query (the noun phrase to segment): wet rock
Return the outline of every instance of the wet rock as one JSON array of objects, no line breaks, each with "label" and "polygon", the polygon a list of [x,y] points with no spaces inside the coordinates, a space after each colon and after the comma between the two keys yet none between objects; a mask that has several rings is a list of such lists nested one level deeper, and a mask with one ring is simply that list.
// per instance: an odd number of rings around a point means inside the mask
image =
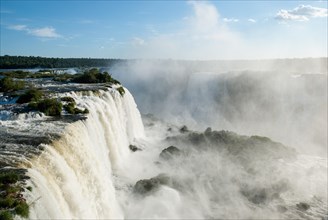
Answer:
[{"label": "wet rock", "polygon": [[301,202],[297,204],[296,205],[297,209],[301,211],[307,211],[310,207],[310,205],[306,203],[302,202]]},{"label": "wet rock", "polygon": [[206,143],[206,138],[204,134],[202,133],[193,132],[189,134],[188,133],[188,138],[190,142],[194,145],[197,145],[198,146],[203,144]]},{"label": "wet rock", "polygon": [[134,145],[129,145],[129,149],[134,152],[139,151],[140,151],[142,150]]},{"label": "wet rock", "polygon": [[175,188],[173,187],[176,185],[177,185],[170,176],[164,173],[162,173],[152,178],[140,180],[137,182],[136,183],[134,187],[134,192],[140,194],[146,195],[159,189],[160,185],[164,185]]},{"label": "wet rock", "polygon": [[135,192],[141,194],[146,194],[156,190],[159,188],[161,183],[160,182],[157,178],[152,178],[150,179],[146,179],[140,180],[135,184],[134,189]]},{"label": "wet rock", "polygon": [[174,158],[172,157],[181,155],[181,150],[174,146],[171,146],[163,150],[162,151],[159,156],[162,159],[168,160]]},{"label": "wet rock", "polygon": [[211,134],[212,130],[211,127],[208,127],[205,131],[204,133],[206,136]]},{"label": "wet rock", "polygon": [[185,133],[189,131],[186,125],[184,125],[180,130],[181,133]]}]

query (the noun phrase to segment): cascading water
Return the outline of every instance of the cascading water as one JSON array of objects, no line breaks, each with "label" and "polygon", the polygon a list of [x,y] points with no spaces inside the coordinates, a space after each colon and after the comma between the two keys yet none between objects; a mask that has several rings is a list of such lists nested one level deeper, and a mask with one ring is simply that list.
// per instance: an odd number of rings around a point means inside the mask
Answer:
[{"label": "cascading water", "polygon": [[75,122],[66,128],[63,136],[49,145],[44,145],[44,150],[41,155],[30,161],[28,174],[31,178],[31,184],[35,190],[28,197],[29,201],[34,201],[31,206],[30,218],[35,219],[61,219],[65,218],[90,219],[94,219],[123,218],[124,215],[117,201],[115,190],[113,184],[113,176],[116,170],[122,169],[122,161],[128,160],[131,153],[128,147],[133,142],[135,138],[143,137],[143,126],[140,115],[131,95],[126,88],[126,92],[122,99],[120,94],[114,90],[106,91],[101,91],[98,93],[91,92],[87,95],[72,93],[63,95],[69,95],[75,98],[78,105],[91,109],[87,120]]},{"label": "cascading water", "polygon": [[[115,88],[77,92],[57,93],[57,97],[73,97],[78,107],[90,109],[87,118],[70,121],[57,121],[36,113],[20,114],[13,118],[10,113],[3,111],[1,125],[19,136],[19,142],[25,144],[23,150],[18,143],[10,151],[0,154],[0,159],[9,163],[17,162],[19,167],[28,169],[27,175],[31,178],[26,183],[34,190],[23,192],[30,208],[29,219],[143,219],[148,218],[187,219],[230,218],[240,219],[251,218],[291,219],[289,218],[322,219],[327,218],[327,158],[299,155],[293,149],[264,137],[254,136],[242,136],[226,131],[213,131],[209,128],[204,132],[191,131],[159,120],[150,115],[144,116],[145,132],[141,117],[133,98],[126,88],[123,96]],[[15,134],[7,142],[14,142]],[[51,141],[45,141],[49,133]],[[24,136],[29,129],[30,135]]]}]

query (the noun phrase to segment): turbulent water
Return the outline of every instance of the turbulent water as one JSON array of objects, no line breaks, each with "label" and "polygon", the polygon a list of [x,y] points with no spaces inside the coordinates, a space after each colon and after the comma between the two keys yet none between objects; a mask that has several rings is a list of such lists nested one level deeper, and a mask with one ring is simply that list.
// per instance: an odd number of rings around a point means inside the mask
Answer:
[{"label": "turbulent water", "polygon": [[24,195],[30,205],[30,219],[154,219],[158,218],[171,219],[292,219],[328,219],[327,196],[327,158],[307,155],[300,153],[296,146],[288,146],[265,137],[257,136],[245,136],[229,131],[216,131],[209,128],[191,130],[181,124],[163,121],[151,115],[141,116],[133,98],[127,89],[125,95],[121,96],[115,89],[102,89],[95,91],[57,93],[57,96],[70,96],[74,98],[78,106],[88,108],[90,112],[86,118],[71,120],[54,120],[41,114],[34,113],[13,115],[7,111],[1,111],[1,135],[6,135],[6,139],[1,141],[7,145],[1,151],[0,160],[28,170],[29,179],[27,184],[33,187],[32,192],[26,191]]}]

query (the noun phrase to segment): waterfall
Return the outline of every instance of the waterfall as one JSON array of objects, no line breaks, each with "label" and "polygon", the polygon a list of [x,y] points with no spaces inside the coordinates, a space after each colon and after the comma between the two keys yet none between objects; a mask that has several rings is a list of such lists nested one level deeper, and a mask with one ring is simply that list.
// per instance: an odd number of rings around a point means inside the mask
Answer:
[{"label": "waterfall", "polygon": [[28,174],[31,178],[30,183],[33,187],[33,192],[25,196],[30,203],[30,219],[96,219],[123,218],[124,216],[116,197],[113,181],[113,176],[117,170],[123,169],[121,161],[128,160],[131,153],[129,144],[134,143],[136,139],[144,137],[144,130],[140,115],[133,98],[127,89],[122,97],[116,90],[111,89],[107,91],[87,92],[76,93],[72,92],[63,95],[68,95],[74,98],[79,106],[88,108],[90,112],[87,119],[75,122],[67,126],[63,135],[60,139],[54,141],[49,145],[44,145],[44,152],[30,162]]}]

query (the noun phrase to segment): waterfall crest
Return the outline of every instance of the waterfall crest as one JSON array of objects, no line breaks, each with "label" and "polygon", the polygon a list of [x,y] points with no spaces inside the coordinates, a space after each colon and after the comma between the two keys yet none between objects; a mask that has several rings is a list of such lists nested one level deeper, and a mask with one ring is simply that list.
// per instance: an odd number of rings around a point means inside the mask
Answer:
[{"label": "waterfall crest", "polygon": [[116,90],[111,89],[107,91],[87,92],[78,93],[72,92],[63,95],[68,95],[74,98],[79,106],[88,108],[90,112],[86,120],[78,121],[67,126],[61,138],[48,145],[44,145],[44,150],[41,155],[31,161],[30,168],[28,172],[33,189],[33,193],[26,195],[27,199],[32,202],[30,210],[30,218],[45,219],[57,219],[70,218],[85,219],[124,218],[123,213],[117,201],[112,178],[116,170],[121,170],[121,162],[128,159],[130,154],[129,145],[139,138],[144,137],[144,130],[140,115],[133,98],[127,89],[122,97]]}]

